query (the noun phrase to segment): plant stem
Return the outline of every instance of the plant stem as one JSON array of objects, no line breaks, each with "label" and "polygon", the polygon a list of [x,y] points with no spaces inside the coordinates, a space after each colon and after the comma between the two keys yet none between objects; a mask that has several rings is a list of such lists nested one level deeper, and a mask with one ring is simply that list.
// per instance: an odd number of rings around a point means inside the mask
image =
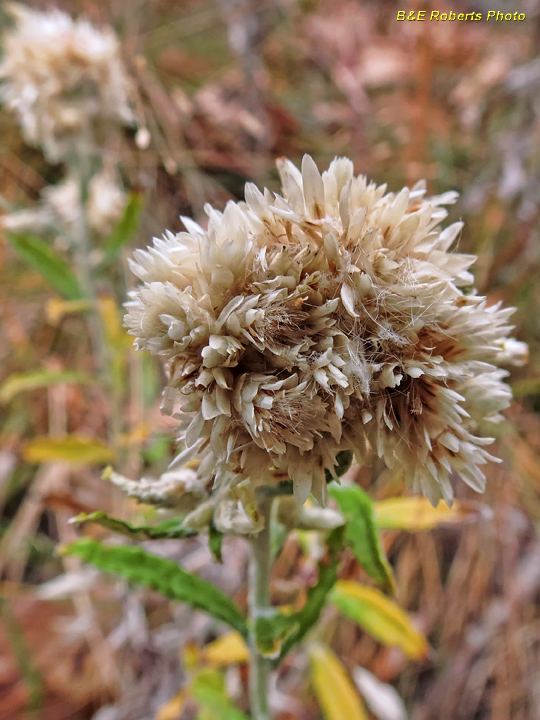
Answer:
[{"label": "plant stem", "polygon": [[259,505],[259,510],[264,519],[264,528],[251,542],[251,556],[249,570],[249,593],[248,598],[250,626],[250,659],[249,690],[251,713],[252,720],[270,720],[270,713],[268,700],[269,692],[268,687],[271,667],[270,660],[262,655],[257,646],[255,630],[255,622],[257,618],[263,616],[267,613],[270,602],[270,574],[272,564],[270,518],[273,498],[263,498]]},{"label": "plant stem", "polygon": [[110,410],[107,414],[108,434],[109,440],[114,441],[120,433],[121,427],[117,393],[113,380],[111,368],[111,353],[107,343],[100,313],[99,299],[96,291],[91,261],[91,237],[86,210],[89,186],[94,170],[90,151],[92,144],[87,133],[83,139],[82,152],[70,159],[70,171],[77,180],[78,192],[78,206],[77,221],[75,226],[73,254],[75,271],[84,296],[89,301],[90,309],[88,317],[88,324],[93,352],[98,364],[98,369],[102,384],[111,399]]}]

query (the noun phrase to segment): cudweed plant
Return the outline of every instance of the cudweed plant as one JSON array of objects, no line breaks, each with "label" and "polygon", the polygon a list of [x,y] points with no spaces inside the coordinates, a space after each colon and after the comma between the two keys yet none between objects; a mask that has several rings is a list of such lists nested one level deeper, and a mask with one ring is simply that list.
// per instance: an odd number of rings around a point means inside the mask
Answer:
[{"label": "cudweed plant", "polygon": [[[168,519],[156,525],[135,526],[100,511],[74,518],[76,524],[96,523],[133,540],[179,539],[207,532],[213,556],[220,561],[223,535],[244,537],[251,548],[247,615],[219,589],[176,564],[133,545],[106,545],[85,537],[63,551],[152,588],[230,626],[250,659],[249,692],[252,720],[270,720],[269,676],[314,628],[329,602],[381,641],[401,647],[412,659],[425,656],[428,642],[393,600],[394,578],[378,537],[381,528],[418,529],[458,520],[467,508],[433,509],[441,499],[452,506],[454,476],[481,493],[484,489],[483,464],[498,460],[487,452],[486,426],[499,422],[512,397],[501,365],[525,363],[527,347],[509,336],[511,310],[490,304],[474,290],[470,269],[475,257],[451,251],[463,224],[441,227],[456,193],[427,198],[424,182],[394,194],[354,173],[350,159],[335,159],[322,176],[311,157],[305,156],[300,169],[284,158],[277,163],[282,183],[281,196],[247,183],[244,202],[230,202],[222,213],[207,205],[207,229],[184,217],[185,232],[167,233],[146,250],[136,251],[130,265],[141,283],[128,300],[125,322],[139,349],[149,351],[164,361],[168,377],[161,409],[178,420],[179,453],[164,476],[133,481],[108,468],[103,475],[131,497],[168,513]],[[58,185],[46,189],[38,209],[6,215],[1,224],[10,231],[59,229],[75,271],[41,238],[15,231],[12,244],[70,301],[88,304],[91,336],[106,384],[110,383],[110,360],[100,317],[95,271],[107,265],[131,235],[141,206],[136,198],[128,200],[115,173],[115,149],[124,126],[133,124],[128,81],[115,34],[57,11],[43,13],[16,4],[9,6],[16,23],[4,38],[0,98],[18,117],[25,140],[42,148],[47,161],[64,164],[66,175]],[[324,547],[316,584],[307,591],[304,606],[286,612],[272,604],[270,581],[273,563],[289,534],[300,531],[317,532]],[[365,717],[361,702],[335,655],[321,643],[309,644],[313,681],[327,717]],[[376,458],[406,479],[409,488],[426,495],[430,504],[404,497],[375,503],[360,488],[340,480],[353,462],[367,466]],[[376,586],[339,580],[339,563],[348,548]],[[193,695],[229,717],[244,717],[229,701],[194,682]],[[118,436],[118,416],[113,407],[111,438]]]},{"label": "cudweed plant", "polygon": [[[159,525],[135,526],[100,511],[74,518],[76,525],[94,522],[134,540],[179,539],[207,532],[213,556],[220,561],[223,535],[244,537],[251,548],[247,615],[215,586],[136,545],[107,545],[84,537],[63,550],[205,612],[231,628],[250,661],[249,692],[252,720],[270,720],[269,678],[290,652],[310,634],[329,603],[383,642],[399,646],[411,659],[425,656],[428,642],[391,598],[395,581],[378,536],[381,528],[420,529],[461,518],[467,508],[433,509],[441,499],[452,505],[454,475],[480,493],[484,488],[483,464],[496,460],[487,450],[486,426],[500,421],[512,397],[501,366],[525,362],[527,346],[509,337],[511,310],[490,304],[474,290],[470,269],[475,257],[450,251],[463,225],[440,226],[456,193],[427,198],[424,182],[394,194],[354,173],[348,158],[335,159],[322,176],[310,156],[305,156],[300,170],[286,159],[278,160],[282,195],[247,184],[244,202],[229,203],[222,213],[207,205],[207,229],[184,217],[185,231],[155,239],[152,248],[136,251],[130,265],[142,284],[129,297],[125,322],[139,349],[149,351],[164,361],[168,377],[161,409],[178,420],[179,453],[164,476],[133,481],[109,468],[103,475],[129,496],[169,514]],[[75,272],[44,239],[19,232],[12,235],[14,246],[70,301],[88,303],[92,341],[106,383],[110,382],[110,361],[101,323],[95,277],[131,236],[141,206],[136,198],[128,200],[114,172],[114,148],[124,125],[133,123],[128,83],[115,34],[58,12],[41,13],[20,5],[12,5],[15,27],[6,35],[0,73],[2,102],[18,116],[25,139],[41,148],[49,162],[63,162],[67,173],[61,183],[45,190],[39,208],[3,217],[6,229],[60,230]],[[315,585],[308,589],[303,606],[286,612],[272,604],[270,581],[273,564],[290,532],[317,532],[324,547]],[[308,648],[315,688],[327,718],[366,716],[360,701],[336,656],[323,644],[311,643]],[[340,480],[353,462],[367,466],[376,458],[406,479],[408,487],[427,496],[429,503],[404,497],[375,503],[360,488]],[[233,718],[245,717],[228,700],[199,682],[191,688],[196,699]],[[375,586],[339,580],[339,563],[347,548],[352,552]],[[118,435],[118,416],[113,413],[111,439]]]},{"label": "cudweed plant", "polygon": [[[184,217],[186,232],[168,233],[146,250],[136,250],[130,267],[143,284],[130,295],[125,322],[138,346],[162,358],[168,371],[162,410],[177,418],[180,452],[162,478],[132,481],[109,469],[105,476],[132,497],[173,513],[173,518],[157,526],[135,527],[99,512],[74,518],[76,523],[95,522],[134,538],[179,538],[207,531],[213,554],[220,559],[222,535],[243,536],[251,546],[247,616],[216,588],[173,563],[131,546],[107,546],[90,539],[80,540],[65,550],[204,611],[238,631],[249,649],[251,717],[258,720],[270,719],[268,676],[314,627],[328,601],[380,639],[400,646],[412,657],[423,657],[428,644],[390,597],[395,582],[379,541],[379,527],[402,527],[409,499],[395,500],[390,512],[353,485],[339,483],[352,461],[367,466],[375,457],[404,477],[409,488],[425,494],[433,506],[453,503],[453,475],[480,493],[484,488],[483,464],[498,460],[485,449],[494,439],[485,436],[486,425],[499,422],[512,397],[500,365],[524,363],[527,346],[509,337],[511,310],[490,304],[475,292],[469,268],[476,258],[450,250],[463,225],[440,226],[456,193],[427,198],[424,182],[395,194],[355,174],[348,158],[335,159],[322,176],[310,156],[305,156],[300,170],[287,160],[277,161],[283,188],[281,196],[246,185],[245,202],[230,202],[222,213],[207,205],[208,229]],[[308,591],[302,608],[286,613],[271,604],[270,575],[280,539],[300,529],[321,533],[326,550],[318,566],[318,581]],[[353,692],[336,658],[320,644],[309,649],[315,684],[325,666],[349,698]],[[339,563],[345,548],[351,548],[362,567],[381,589],[338,579]],[[419,501],[412,527],[449,519],[443,510],[429,512]],[[319,683],[319,697],[327,716],[332,717],[328,693]]]}]

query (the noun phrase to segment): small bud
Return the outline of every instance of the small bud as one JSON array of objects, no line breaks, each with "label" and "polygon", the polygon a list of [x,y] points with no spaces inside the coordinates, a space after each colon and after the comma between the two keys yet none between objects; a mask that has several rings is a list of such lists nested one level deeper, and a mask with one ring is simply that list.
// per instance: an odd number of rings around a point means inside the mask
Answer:
[{"label": "small bud", "polygon": [[107,467],[102,474],[103,479],[111,482],[122,490],[130,497],[135,498],[141,502],[163,508],[189,510],[208,496],[205,486],[198,480],[196,471],[186,468],[164,473],[160,478],[141,478],[137,482],[115,472],[111,467]]},{"label": "small bud", "polygon": [[148,148],[151,141],[151,137],[150,133],[146,127],[141,127],[137,132],[135,138],[136,145],[139,149],[144,150]]}]

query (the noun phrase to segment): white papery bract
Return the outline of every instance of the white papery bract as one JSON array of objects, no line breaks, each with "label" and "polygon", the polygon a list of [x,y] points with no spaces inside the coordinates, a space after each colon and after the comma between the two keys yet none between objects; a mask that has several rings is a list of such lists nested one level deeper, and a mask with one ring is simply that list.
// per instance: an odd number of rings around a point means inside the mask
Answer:
[{"label": "white papery bract", "polygon": [[25,138],[29,143],[41,146],[49,160],[55,162],[63,160],[76,150],[79,155],[83,151],[82,144],[88,144],[111,129],[114,125],[132,123],[133,117],[129,102],[128,80],[121,57],[118,39],[111,28],[98,29],[84,19],[74,20],[62,11],[41,12],[17,3],[6,6],[16,21],[14,28],[5,34],[3,40],[3,57],[0,67],[0,97],[6,106],[17,114]]},{"label": "white papery bract", "polygon": [[476,257],[450,251],[463,224],[440,227],[447,214],[443,206],[455,202],[456,192],[427,198],[423,181],[396,194],[353,173],[352,161],[340,157],[321,175],[311,157],[305,156],[300,170],[287,160],[277,161],[284,191],[279,196],[246,184],[245,202],[228,203],[223,213],[207,206],[208,230],[185,218],[186,231],[155,239],[153,247],[135,252],[131,268],[144,284],[131,294],[126,322],[140,349],[148,349],[167,361],[169,376],[164,403],[167,411],[181,405],[179,438],[185,448],[172,465],[180,467],[190,459],[199,460],[198,477],[211,488],[248,480],[255,486],[292,478],[296,497],[302,504],[311,491],[324,504],[327,472],[333,474],[338,452],[351,449],[361,465],[378,456],[390,468],[400,471],[410,486],[425,493],[433,503],[453,500],[451,476],[454,472],[476,490],[483,491],[485,478],[480,467],[492,458],[485,447],[493,441],[480,435],[484,421],[498,422],[512,397],[498,363],[523,363],[527,346],[509,338],[511,309],[489,304],[472,289],[473,277],[468,271]]}]

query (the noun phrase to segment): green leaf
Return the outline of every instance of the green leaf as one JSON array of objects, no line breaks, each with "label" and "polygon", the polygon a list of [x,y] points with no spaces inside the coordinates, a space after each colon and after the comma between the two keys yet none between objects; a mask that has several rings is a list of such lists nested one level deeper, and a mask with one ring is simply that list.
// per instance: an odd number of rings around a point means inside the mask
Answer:
[{"label": "green leaf", "polygon": [[12,375],[5,380],[0,387],[0,402],[6,403],[13,399],[16,395],[24,391],[33,390],[37,388],[48,387],[55,384],[71,383],[88,384],[96,381],[90,374],[76,371],[62,370],[58,371],[42,370],[31,371]]},{"label": "green leaf", "polygon": [[191,686],[191,694],[199,706],[200,713],[198,719],[211,720],[248,720],[247,716],[235,706],[227,696],[223,674],[213,670],[201,670],[194,679]]},{"label": "green leaf", "polygon": [[308,590],[305,604],[302,609],[288,617],[289,622],[295,629],[284,641],[279,658],[280,663],[294,646],[301,642],[318,621],[328,597],[338,578],[338,567],[341,555],[345,542],[345,527],[341,526],[332,531],[327,538],[327,555],[318,562],[318,582]]},{"label": "green leaf", "polygon": [[211,523],[209,527],[209,546],[211,553],[218,563],[223,563],[222,552],[222,548],[223,534]]},{"label": "green leaf", "polygon": [[[346,473],[350,467],[353,459],[353,455],[352,451],[348,450],[339,451],[336,457],[337,464],[334,468],[335,476],[340,477]],[[331,482],[334,478],[329,470],[325,469],[325,475],[327,482]]]},{"label": "green leaf", "polygon": [[391,568],[384,554],[380,541],[377,525],[374,518],[373,505],[368,495],[357,486],[340,486],[334,483],[329,488],[329,493],[337,503],[341,511],[347,520],[346,531],[347,541],[364,571],[387,591],[393,594],[395,590],[395,584]]},{"label": "green leaf", "polygon": [[105,571],[119,574],[127,579],[150,587],[172,600],[183,602],[195,609],[205,611],[218,620],[227,624],[241,634],[244,638],[248,637],[247,625],[243,616],[238,607],[224,594],[210,583],[186,571],[174,562],[146,552],[142,548],[133,546],[106,546],[89,538],[83,538],[63,548],[63,552],[68,555],[75,555]]},{"label": "green leaf", "polygon": [[88,514],[82,513],[72,518],[69,522],[78,526],[84,525],[88,523],[94,523],[125,536],[138,540],[180,539],[197,535],[197,531],[191,528],[187,528],[183,526],[183,519],[173,519],[165,521],[155,526],[134,526],[120,519],[110,516],[102,511],[98,511]]},{"label": "green leaf", "polygon": [[108,237],[104,240],[104,250],[106,260],[111,260],[120,252],[121,248],[129,242],[133,237],[138,227],[144,203],[143,195],[139,193],[131,193],[128,200],[122,216]]},{"label": "green leaf", "polygon": [[13,246],[29,265],[47,279],[52,286],[65,297],[70,300],[82,299],[84,295],[75,275],[67,263],[54,249],[51,244],[38,237],[26,234],[9,234],[9,238]]},{"label": "green leaf", "polygon": [[280,657],[280,653],[285,639],[293,633],[298,627],[298,623],[296,615],[285,615],[276,609],[270,608],[264,616],[257,617],[254,624],[254,630],[256,645],[262,655],[266,657],[276,659]]}]

